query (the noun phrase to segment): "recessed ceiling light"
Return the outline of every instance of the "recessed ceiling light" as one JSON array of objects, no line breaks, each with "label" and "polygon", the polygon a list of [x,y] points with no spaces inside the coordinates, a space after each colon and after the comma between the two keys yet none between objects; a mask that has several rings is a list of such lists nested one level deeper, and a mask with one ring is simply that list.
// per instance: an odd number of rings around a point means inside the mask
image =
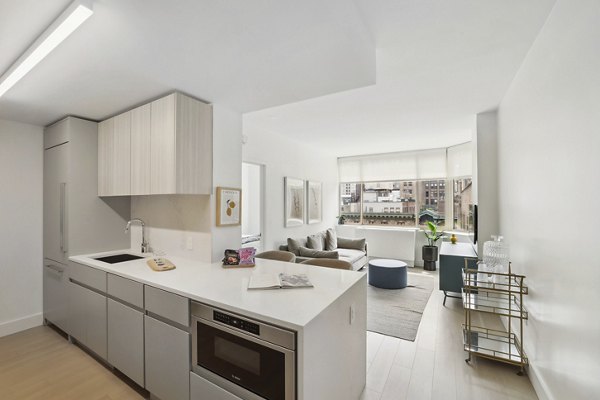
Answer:
[{"label": "recessed ceiling light", "polygon": [[0,78],[0,96],[2,96],[30,71],[45,57],[93,14],[92,5],[92,1],[80,0],[76,0],[49,26]]}]

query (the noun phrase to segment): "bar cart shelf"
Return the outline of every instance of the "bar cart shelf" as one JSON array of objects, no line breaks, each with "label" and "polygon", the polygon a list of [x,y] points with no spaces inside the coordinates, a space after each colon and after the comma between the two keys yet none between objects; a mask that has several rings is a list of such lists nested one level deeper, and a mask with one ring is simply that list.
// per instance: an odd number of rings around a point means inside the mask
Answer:
[{"label": "bar cart shelf", "polygon": [[[463,283],[462,299],[465,316],[463,327],[463,341],[464,349],[468,354],[467,363],[471,361],[473,355],[511,364],[520,367],[518,375],[523,375],[528,361],[519,338],[523,338],[523,321],[528,319],[528,314],[523,305],[523,296],[528,295],[528,287],[524,285],[525,276],[512,273],[510,263],[508,273],[488,272],[475,269],[469,269],[467,260],[465,258],[465,268],[462,273]],[[495,330],[477,326],[472,323],[472,315],[477,312],[488,313],[507,318],[508,327],[506,331]],[[513,326],[518,334],[513,333]]]}]

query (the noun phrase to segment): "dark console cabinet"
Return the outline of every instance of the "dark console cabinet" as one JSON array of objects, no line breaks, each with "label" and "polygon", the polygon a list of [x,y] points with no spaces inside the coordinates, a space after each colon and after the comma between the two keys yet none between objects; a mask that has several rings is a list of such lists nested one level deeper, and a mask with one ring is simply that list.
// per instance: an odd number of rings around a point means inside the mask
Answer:
[{"label": "dark console cabinet", "polygon": [[439,290],[444,291],[444,306],[447,297],[462,298],[462,296],[451,295],[450,293],[460,294],[462,290],[463,286],[462,272],[465,265],[465,258],[468,259],[469,267],[474,267],[477,261],[477,254],[473,244],[469,243],[459,243],[453,244],[449,242],[442,242],[440,252]]}]

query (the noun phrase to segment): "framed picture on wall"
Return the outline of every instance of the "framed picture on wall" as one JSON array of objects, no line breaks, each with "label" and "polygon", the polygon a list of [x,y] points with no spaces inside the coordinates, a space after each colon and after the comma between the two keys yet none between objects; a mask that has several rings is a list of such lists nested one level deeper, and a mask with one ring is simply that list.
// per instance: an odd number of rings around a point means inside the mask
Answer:
[{"label": "framed picture on wall", "polygon": [[221,187],[217,187],[217,217],[216,226],[235,226],[241,224],[241,189]]},{"label": "framed picture on wall", "polygon": [[322,183],[313,181],[307,181],[307,218],[308,224],[313,224],[318,223],[322,221]]},{"label": "framed picture on wall", "polygon": [[285,227],[299,226],[304,224],[305,191],[305,185],[304,180],[288,177],[284,177],[284,194],[285,216]]}]

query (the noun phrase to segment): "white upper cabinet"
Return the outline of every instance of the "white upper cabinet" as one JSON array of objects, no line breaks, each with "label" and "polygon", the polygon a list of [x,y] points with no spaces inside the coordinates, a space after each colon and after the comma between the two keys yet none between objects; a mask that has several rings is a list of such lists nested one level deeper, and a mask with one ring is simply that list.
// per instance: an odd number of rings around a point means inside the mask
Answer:
[{"label": "white upper cabinet", "polygon": [[151,142],[150,138],[151,120],[151,103],[146,105],[136,108],[131,111],[131,195],[138,195],[147,194],[151,192]]},{"label": "white upper cabinet", "polygon": [[176,94],[173,94],[157,100],[151,103],[151,141],[151,171],[151,185],[150,194],[167,194],[176,193],[176,168],[175,164],[176,154],[176,124],[175,120],[176,106]]},{"label": "white upper cabinet", "polygon": [[130,150],[131,142],[130,138],[131,122],[131,114],[128,112],[100,122],[98,130],[98,194],[101,196],[116,196],[129,195],[131,190],[130,181],[130,175],[131,155]]},{"label": "white upper cabinet", "polygon": [[[212,106],[179,93],[174,93],[100,123],[99,136],[99,196],[166,194],[210,194],[212,189]],[[125,167],[124,154],[127,153],[129,165]],[[125,143],[121,140],[128,136],[129,143]],[[128,135],[121,132],[128,127]]]}]

